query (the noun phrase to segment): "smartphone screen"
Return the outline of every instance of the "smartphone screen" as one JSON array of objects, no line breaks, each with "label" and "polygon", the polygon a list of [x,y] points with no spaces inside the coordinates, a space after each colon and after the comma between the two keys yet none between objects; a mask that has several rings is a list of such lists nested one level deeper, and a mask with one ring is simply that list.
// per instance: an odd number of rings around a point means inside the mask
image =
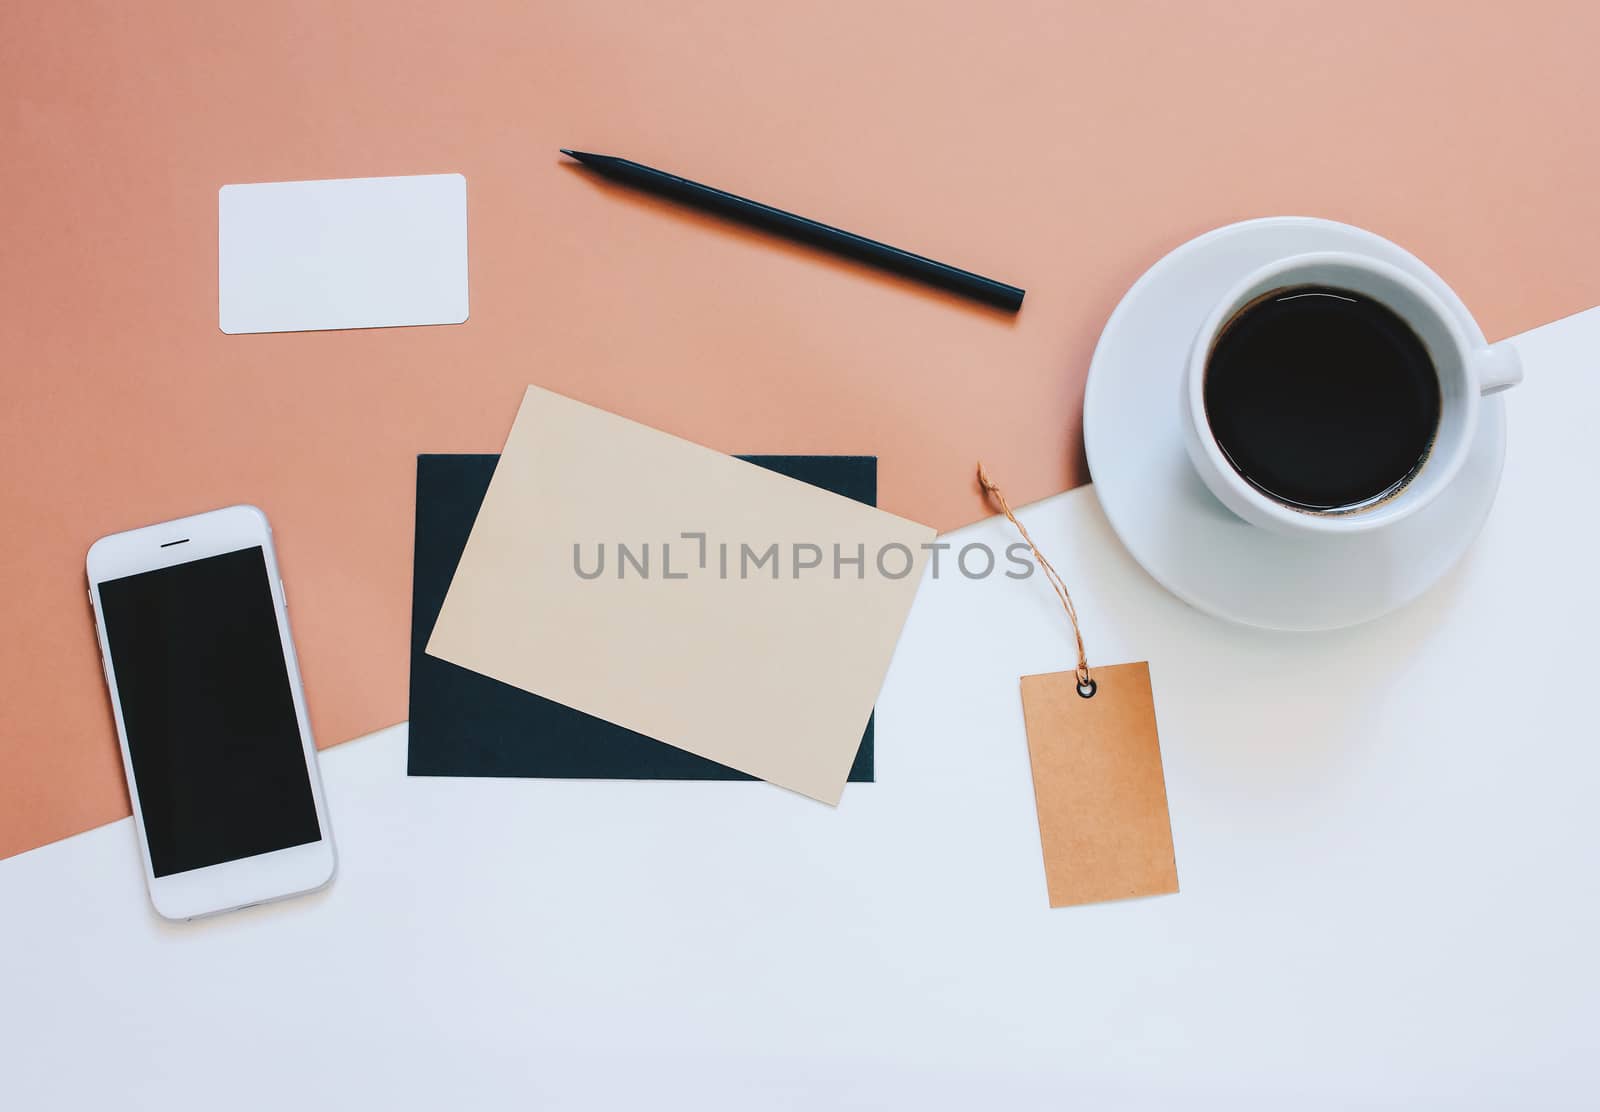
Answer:
[{"label": "smartphone screen", "polygon": [[161,877],[314,842],[321,836],[263,551],[257,546],[98,583],[100,606],[154,876]]}]

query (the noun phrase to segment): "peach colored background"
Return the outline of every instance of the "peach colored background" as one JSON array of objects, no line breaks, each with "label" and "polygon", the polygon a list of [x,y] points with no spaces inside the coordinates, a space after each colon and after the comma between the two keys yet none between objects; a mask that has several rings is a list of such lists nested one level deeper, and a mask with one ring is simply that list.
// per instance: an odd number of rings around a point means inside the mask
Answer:
[{"label": "peach colored background", "polygon": [[[0,643],[0,857],[125,815],[127,804],[84,595],[82,555],[96,535],[234,501],[257,501],[275,522],[317,734],[326,745],[404,718],[414,454],[499,448],[526,383],[534,382],[727,451],[877,453],[882,507],[948,529],[986,514],[971,477],[979,453],[1019,505],[1085,480],[1078,425],[1082,378],[1099,328],[1125,287],[1160,254],[1206,228],[1245,217],[1296,212],[1356,222],[1402,242],[1446,275],[1496,338],[1600,301],[1600,154],[1592,57],[1600,10],[1589,4],[1233,2],[1226,5],[916,2],[651,4],[323,0],[233,5],[12,0],[0,7],[0,340],[4,534],[0,541],[7,635]],[[216,189],[225,182],[459,171],[468,177],[473,318],[462,327],[229,337],[216,329]],[[1015,319],[600,184],[558,163],[561,144],[627,155],[1027,287],[1027,306]]]}]

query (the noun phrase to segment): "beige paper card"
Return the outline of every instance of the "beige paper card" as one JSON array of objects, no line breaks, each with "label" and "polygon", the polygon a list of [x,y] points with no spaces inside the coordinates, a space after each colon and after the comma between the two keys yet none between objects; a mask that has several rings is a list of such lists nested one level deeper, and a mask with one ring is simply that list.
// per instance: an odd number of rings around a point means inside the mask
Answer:
[{"label": "beige paper card", "polygon": [[528,388],[427,647],[430,654],[831,804],[837,803],[915,592],[934,530],[536,387]]},{"label": "beige paper card", "polygon": [[1148,665],[1143,662],[1093,668],[1094,695],[1080,696],[1076,671],[1022,677],[1021,687],[1050,907],[1178,892],[1178,881]]}]

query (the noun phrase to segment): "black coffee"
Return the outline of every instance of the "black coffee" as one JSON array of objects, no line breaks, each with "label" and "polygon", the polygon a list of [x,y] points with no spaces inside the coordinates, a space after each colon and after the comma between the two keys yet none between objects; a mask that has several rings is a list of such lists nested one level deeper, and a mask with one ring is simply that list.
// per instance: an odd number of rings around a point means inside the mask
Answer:
[{"label": "black coffee", "polygon": [[1439,422],[1441,401],[1438,379],[1424,344],[1398,315],[1369,297],[1340,289],[1306,286],[1274,292],[1245,307],[1224,327],[1211,352],[1204,382],[1204,404],[1211,431],[1235,470],[1251,484],[1276,499],[1306,509],[1324,511],[1351,508],[1377,500],[1404,485],[1426,457]]}]

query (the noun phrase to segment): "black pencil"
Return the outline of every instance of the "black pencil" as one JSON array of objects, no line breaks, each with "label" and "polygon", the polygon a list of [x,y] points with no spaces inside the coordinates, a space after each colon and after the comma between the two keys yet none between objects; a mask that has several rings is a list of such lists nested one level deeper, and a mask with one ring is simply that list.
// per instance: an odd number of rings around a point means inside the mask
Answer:
[{"label": "black pencil", "polygon": [[868,238],[634,162],[612,156],[562,149],[563,153],[608,178],[885,269],[1014,312],[1020,308],[1026,291]]}]

